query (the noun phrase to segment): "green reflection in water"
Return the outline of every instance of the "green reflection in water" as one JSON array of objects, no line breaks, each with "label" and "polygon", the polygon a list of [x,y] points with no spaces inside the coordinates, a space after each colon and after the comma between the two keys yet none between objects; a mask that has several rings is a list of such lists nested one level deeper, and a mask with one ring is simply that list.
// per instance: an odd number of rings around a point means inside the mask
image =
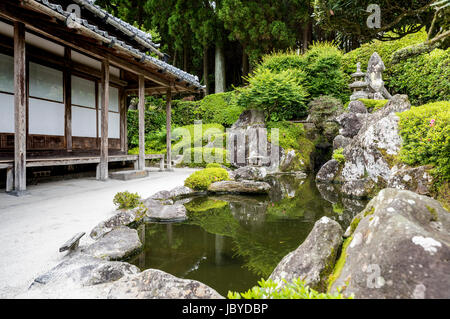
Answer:
[{"label": "green reflection in water", "polygon": [[210,286],[226,297],[228,290],[243,291],[255,285],[262,278],[267,278],[283,257],[298,247],[308,235],[317,220],[323,216],[328,216],[340,222],[343,227],[347,227],[353,215],[357,213],[354,208],[346,211],[344,202],[344,211],[341,215],[333,212],[332,202],[324,199],[312,179],[298,180],[291,176],[283,176],[269,181],[273,190],[269,196],[213,196],[196,198],[185,205],[188,211],[188,222],[173,224],[146,224],[141,234],[145,246],[143,252],[130,261],[142,270],[150,268],[160,269],[178,277],[198,280]]}]

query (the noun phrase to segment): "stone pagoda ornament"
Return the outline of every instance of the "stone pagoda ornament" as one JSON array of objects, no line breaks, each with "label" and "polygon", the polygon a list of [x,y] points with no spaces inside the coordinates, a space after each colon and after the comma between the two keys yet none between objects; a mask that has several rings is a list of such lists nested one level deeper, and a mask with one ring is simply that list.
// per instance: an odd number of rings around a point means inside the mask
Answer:
[{"label": "stone pagoda ornament", "polygon": [[382,73],[385,69],[385,66],[381,58],[376,51],[374,52],[369,60],[366,74],[361,71],[361,65],[358,61],[357,66],[357,71],[350,76],[354,79],[354,82],[348,86],[353,90],[353,94],[351,95],[350,100],[352,101],[363,98],[364,99],[374,99],[376,100],[391,99],[392,97],[385,87],[384,82],[382,78]]},{"label": "stone pagoda ornament", "polygon": [[369,84],[368,83],[365,79],[366,75],[366,73],[361,72],[361,65],[358,61],[357,65],[357,71],[350,76],[354,79],[354,82],[348,86],[353,90],[353,94],[350,96],[350,100],[353,101],[361,98],[366,99],[368,98],[368,94],[366,91]]}]

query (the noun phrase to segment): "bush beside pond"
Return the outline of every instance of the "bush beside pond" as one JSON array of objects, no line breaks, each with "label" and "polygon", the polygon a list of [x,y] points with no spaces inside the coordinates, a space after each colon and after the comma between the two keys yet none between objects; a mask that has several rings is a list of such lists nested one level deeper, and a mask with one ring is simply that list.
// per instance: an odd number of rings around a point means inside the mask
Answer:
[{"label": "bush beside pond", "polygon": [[208,186],[214,182],[229,180],[229,174],[225,169],[221,168],[207,168],[202,170],[195,172],[185,180],[184,184],[185,186],[195,190],[199,190],[203,191],[208,189]]}]

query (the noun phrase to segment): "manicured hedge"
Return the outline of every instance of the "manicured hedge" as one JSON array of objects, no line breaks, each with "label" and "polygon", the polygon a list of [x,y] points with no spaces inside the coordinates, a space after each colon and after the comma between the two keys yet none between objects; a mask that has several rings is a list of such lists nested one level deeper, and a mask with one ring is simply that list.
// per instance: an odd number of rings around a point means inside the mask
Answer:
[{"label": "manicured hedge", "polygon": [[430,164],[435,166],[435,172],[438,177],[443,180],[450,181],[450,101],[442,101],[411,108],[411,110],[397,114],[400,118],[399,124],[400,134],[403,140],[403,144],[400,153],[401,160],[406,163],[413,166]]},{"label": "manicured hedge", "polygon": [[195,190],[207,190],[209,185],[214,182],[229,180],[229,174],[225,169],[221,168],[207,168],[202,170],[195,172],[186,179],[184,183],[185,186]]}]

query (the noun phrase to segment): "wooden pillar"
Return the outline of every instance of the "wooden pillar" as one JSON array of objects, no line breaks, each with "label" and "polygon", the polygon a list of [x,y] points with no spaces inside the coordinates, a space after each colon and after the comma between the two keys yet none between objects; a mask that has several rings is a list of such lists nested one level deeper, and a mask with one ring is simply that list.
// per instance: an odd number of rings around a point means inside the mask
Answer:
[{"label": "wooden pillar", "polygon": [[105,182],[108,178],[108,122],[109,100],[109,60],[103,60],[102,63],[101,96],[101,135],[100,156],[99,173],[97,178]]},{"label": "wooden pillar", "polygon": [[26,65],[25,42],[25,27],[23,23],[15,22],[14,25],[14,91],[15,141],[14,164],[14,172],[15,176],[14,180],[15,194],[19,196],[26,192],[26,140],[27,136],[26,127]]},{"label": "wooden pillar", "polygon": [[138,107],[139,113],[139,153],[138,170],[145,170],[145,79],[143,75],[139,75],[139,103]]},{"label": "wooden pillar", "polygon": [[64,73],[65,89],[65,129],[66,149],[68,152],[72,152],[72,118],[71,85],[71,75],[70,71],[71,55],[71,48],[65,48],[65,69]]},{"label": "wooden pillar", "polygon": [[166,142],[167,152],[166,156],[167,160],[167,164],[166,169],[171,172],[172,168],[171,147],[171,110],[172,94],[170,86],[167,90],[166,97]]}]

